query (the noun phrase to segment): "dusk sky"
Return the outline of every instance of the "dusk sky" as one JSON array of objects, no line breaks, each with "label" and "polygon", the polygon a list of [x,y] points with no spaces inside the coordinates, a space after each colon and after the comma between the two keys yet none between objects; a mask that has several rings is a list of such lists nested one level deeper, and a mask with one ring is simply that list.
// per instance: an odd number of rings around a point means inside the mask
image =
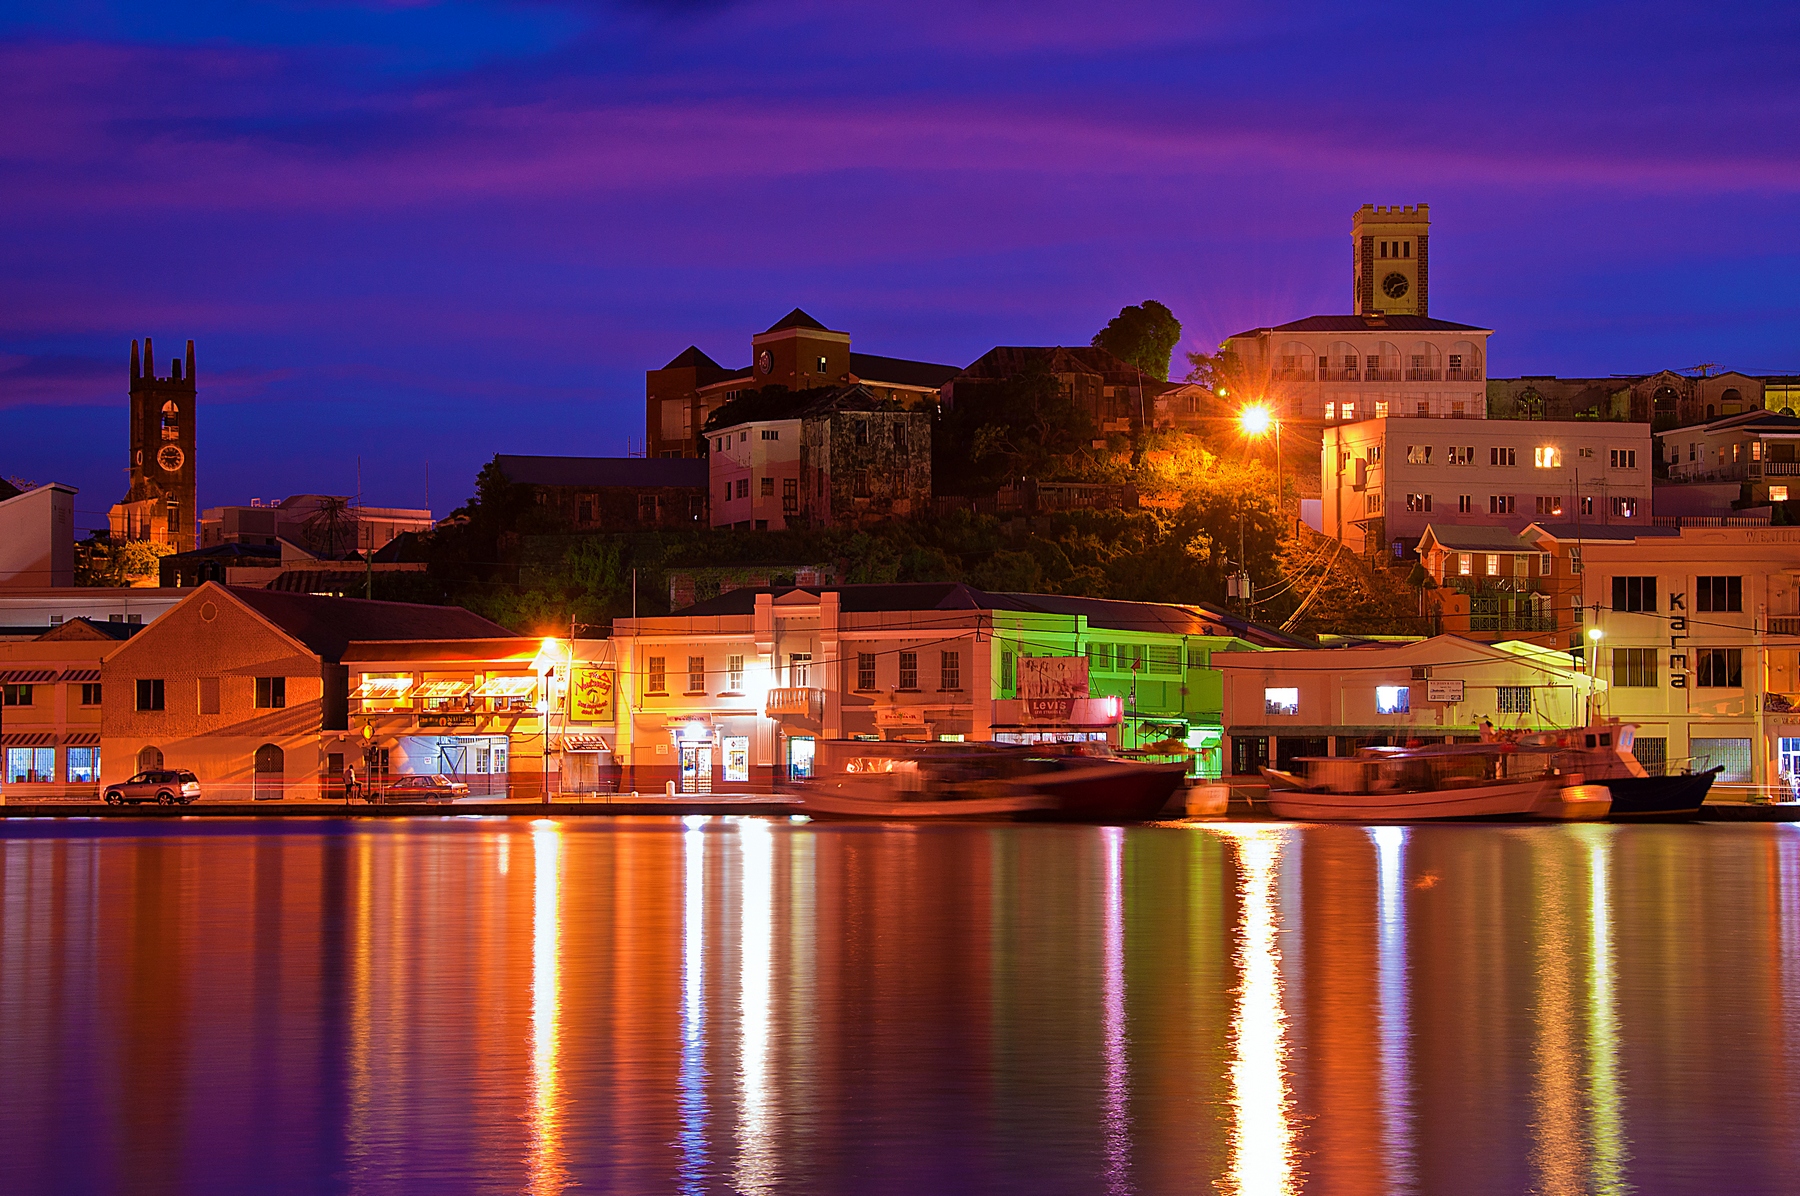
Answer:
[{"label": "dusk sky", "polygon": [[1421,5],[954,3],[227,3],[121,5],[97,0],[12,0],[0,10],[0,425],[7,450],[0,474],[80,486],[78,525],[96,527],[125,489],[127,362],[132,337],[154,336],[162,371],[188,337],[198,342],[200,504],[356,489],[372,504],[423,505],[442,515],[467,498],[477,468],[495,452],[617,455],[643,436],[643,375],[693,342],[729,367],[748,363],[749,337],[798,304],[869,352],[964,365],[995,344],[1083,344],[1123,304],[1160,299],[1186,324],[1185,349],[1210,349],[1238,329],[1350,308],[1350,217],[1361,202],[1432,205],[1432,315],[1492,327],[1491,373],[1609,374],[1714,363],[1751,372],[1800,372],[1800,5]]}]

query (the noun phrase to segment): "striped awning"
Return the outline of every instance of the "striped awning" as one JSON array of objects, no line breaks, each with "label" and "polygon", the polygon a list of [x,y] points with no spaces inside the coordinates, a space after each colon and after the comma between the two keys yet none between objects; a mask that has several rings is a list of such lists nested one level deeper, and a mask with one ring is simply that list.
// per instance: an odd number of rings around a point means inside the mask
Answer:
[{"label": "striped awning", "polygon": [[15,669],[0,673],[0,683],[13,684],[34,684],[50,682],[57,677],[57,669]]},{"label": "striped awning", "polygon": [[72,668],[63,670],[60,680],[64,682],[79,682],[84,683],[101,681],[101,672],[99,668]]},{"label": "striped awning", "polygon": [[99,747],[101,740],[101,735],[99,731],[79,731],[66,733],[63,738],[63,745],[67,747]]},{"label": "striped awning", "polygon": [[439,699],[463,696],[475,688],[472,680],[428,680],[414,692],[412,696],[424,699]]},{"label": "striped awning", "polygon": [[50,747],[55,746],[56,738],[54,734],[49,732],[17,732],[0,735],[0,746],[11,748]]}]

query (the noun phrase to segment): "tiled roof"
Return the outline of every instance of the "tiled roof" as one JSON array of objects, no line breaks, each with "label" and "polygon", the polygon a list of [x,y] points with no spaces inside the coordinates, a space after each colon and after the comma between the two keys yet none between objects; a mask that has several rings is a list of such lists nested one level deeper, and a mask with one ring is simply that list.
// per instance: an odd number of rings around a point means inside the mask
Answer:
[{"label": "tiled roof", "polygon": [[1442,525],[1433,523],[1427,527],[1423,536],[1431,536],[1440,547],[1455,550],[1526,552],[1536,551],[1534,546],[1518,534],[1503,527],[1472,525]]},{"label": "tiled roof", "polygon": [[498,624],[459,607],[362,600],[241,587],[223,587],[226,591],[327,661],[335,664],[351,641],[420,640],[446,640],[511,638],[512,633]]},{"label": "tiled roof", "polygon": [[908,386],[939,387],[962,372],[960,367],[852,352],[849,356],[851,373],[861,380],[873,383],[889,383]]},{"label": "tiled roof", "polygon": [[831,331],[797,306],[787,315],[767,329],[765,334],[793,328],[798,328],[821,331]]},{"label": "tiled roof", "polygon": [[705,488],[707,484],[707,462],[696,458],[638,458],[510,455],[502,454],[496,458],[502,471],[513,483],[548,486]]},{"label": "tiled roof", "polygon": [[1485,328],[1426,317],[1403,314],[1381,316],[1347,315],[1316,315],[1276,326],[1252,329],[1235,334],[1229,339],[1252,338],[1266,332],[1357,332],[1380,331],[1413,332],[1437,331],[1442,332],[1466,331],[1471,332],[1492,332]]}]

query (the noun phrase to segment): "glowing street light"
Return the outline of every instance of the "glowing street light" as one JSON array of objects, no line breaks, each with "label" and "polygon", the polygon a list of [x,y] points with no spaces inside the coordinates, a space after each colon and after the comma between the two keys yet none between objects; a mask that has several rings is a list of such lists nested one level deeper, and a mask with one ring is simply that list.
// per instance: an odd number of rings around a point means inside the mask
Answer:
[{"label": "glowing street light", "polygon": [[1247,435],[1258,436],[1266,434],[1274,421],[1268,408],[1260,403],[1243,408],[1240,413],[1240,426]]}]

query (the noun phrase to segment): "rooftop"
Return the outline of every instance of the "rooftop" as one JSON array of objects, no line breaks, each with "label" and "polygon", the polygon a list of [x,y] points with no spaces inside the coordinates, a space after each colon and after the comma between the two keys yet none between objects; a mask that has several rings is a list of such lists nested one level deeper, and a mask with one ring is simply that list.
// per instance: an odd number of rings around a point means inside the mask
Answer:
[{"label": "rooftop", "polygon": [[766,330],[764,335],[789,329],[803,329],[821,331],[833,331],[797,307]]},{"label": "rooftop", "polygon": [[934,388],[939,387],[962,372],[961,367],[853,352],[849,355],[851,373],[860,380]]},{"label": "rooftop", "polygon": [[639,458],[507,455],[502,453],[496,459],[503,473],[516,484],[549,486],[705,488],[707,484],[707,466],[705,460],[694,458]]},{"label": "rooftop", "polygon": [[1228,339],[1252,338],[1269,332],[1360,332],[1377,331],[1418,332],[1491,332],[1491,329],[1409,314],[1369,315],[1315,315],[1280,325],[1253,329],[1235,334]]},{"label": "rooftop", "polygon": [[1485,526],[1441,525],[1435,523],[1427,526],[1421,540],[1428,536],[1445,549],[1460,551],[1511,552],[1519,553],[1536,551],[1535,546],[1520,535],[1502,527]]},{"label": "rooftop", "polygon": [[514,638],[509,630],[464,608],[321,596],[242,587],[220,587],[328,662],[337,663],[352,641],[468,640]]}]

